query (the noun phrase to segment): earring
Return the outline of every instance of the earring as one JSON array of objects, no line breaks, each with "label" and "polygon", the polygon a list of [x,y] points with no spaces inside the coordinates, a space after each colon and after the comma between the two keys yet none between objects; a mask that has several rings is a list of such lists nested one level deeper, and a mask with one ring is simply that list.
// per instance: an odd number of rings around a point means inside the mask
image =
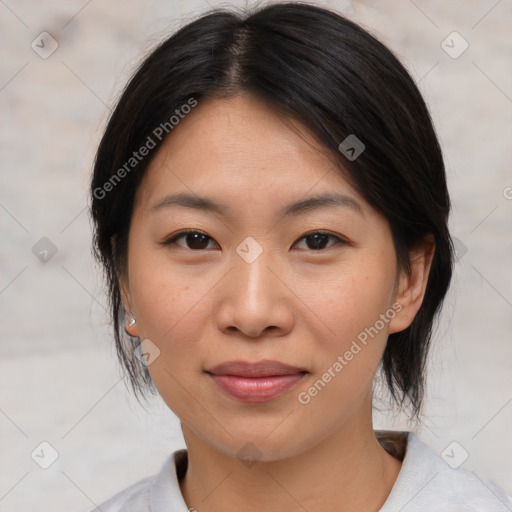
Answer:
[{"label": "earring", "polygon": [[[128,314],[131,318],[128,321],[128,327],[131,327],[136,324],[136,320],[132,313],[128,313]],[[133,338],[133,336],[128,332],[126,324],[124,328],[124,329],[126,333],[129,337]]]}]

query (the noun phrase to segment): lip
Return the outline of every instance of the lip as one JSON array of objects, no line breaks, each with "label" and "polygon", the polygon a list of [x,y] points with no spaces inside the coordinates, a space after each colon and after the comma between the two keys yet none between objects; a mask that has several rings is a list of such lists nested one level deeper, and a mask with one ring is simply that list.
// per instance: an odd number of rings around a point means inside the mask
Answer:
[{"label": "lip", "polygon": [[219,387],[230,396],[245,402],[263,402],[276,398],[294,386],[308,373],[305,369],[289,365],[276,361],[265,360],[252,363],[243,361],[230,361],[216,366],[206,372]]}]

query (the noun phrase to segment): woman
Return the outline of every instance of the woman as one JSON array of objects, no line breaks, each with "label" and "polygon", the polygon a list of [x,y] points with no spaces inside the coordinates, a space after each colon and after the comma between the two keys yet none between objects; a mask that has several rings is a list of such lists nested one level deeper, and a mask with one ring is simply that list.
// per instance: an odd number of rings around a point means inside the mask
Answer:
[{"label": "woman", "polygon": [[247,16],[218,10],[199,17],[166,40],[146,58],[121,95],[98,149],[91,186],[96,255],[104,267],[108,281],[117,349],[138,397],[155,390],[180,420],[187,449],[171,454],[159,474],[136,483],[98,507],[104,511],[215,511],[350,510],[378,511],[417,510],[507,510],[511,502],[504,492],[463,469],[454,470],[411,432],[375,432],[372,426],[372,386],[377,372],[382,372],[395,404],[419,418],[424,390],[424,371],[433,322],[442,305],[452,275],[452,246],[447,224],[450,206],[442,155],[426,105],[408,73],[388,49],[360,27],[330,10],[307,4],[283,3],[260,8]]}]

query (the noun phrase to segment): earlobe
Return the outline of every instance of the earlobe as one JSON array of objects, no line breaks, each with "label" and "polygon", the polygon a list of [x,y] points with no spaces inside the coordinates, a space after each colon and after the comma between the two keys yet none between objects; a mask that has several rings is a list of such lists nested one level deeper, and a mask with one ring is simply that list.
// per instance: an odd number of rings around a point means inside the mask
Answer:
[{"label": "earlobe", "polygon": [[136,323],[136,319],[133,313],[131,295],[129,284],[127,281],[127,277],[123,275],[123,276],[118,277],[119,286],[122,304],[127,315],[124,328],[126,333],[130,336],[135,337],[139,337],[138,327]]},{"label": "earlobe", "polygon": [[435,250],[435,241],[433,235],[429,234],[411,251],[409,256],[410,266],[409,273],[404,268],[400,274],[395,301],[400,303],[402,307],[390,323],[389,333],[399,332],[404,330],[410,326],[422,304],[424,297],[430,270]]},{"label": "earlobe", "polygon": [[141,337],[139,335],[138,328],[136,324],[136,319],[131,312],[128,312],[128,318],[126,319],[124,328],[127,335],[128,335],[135,338]]},{"label": "earlobe", "polygon": [[126,317],[124,321],[125,322],[124,329],[126,333],[130,336],[135,338],[139,337],[139,331],[136,318],[132,312],[131,307],[127,307],[127,302],[123,299],[123,305],[126,312]]},{"label": "earlobe", "polygon": [[124,328],[126,333],[130,336],[135,337],[139,337],[138,327],[136,323],[136,318],[132,312],[132,308],[129,291],[127,291],[127,287],[123,280],[120,280],[119,284],[122,301],[123,306],[127,314]]}]

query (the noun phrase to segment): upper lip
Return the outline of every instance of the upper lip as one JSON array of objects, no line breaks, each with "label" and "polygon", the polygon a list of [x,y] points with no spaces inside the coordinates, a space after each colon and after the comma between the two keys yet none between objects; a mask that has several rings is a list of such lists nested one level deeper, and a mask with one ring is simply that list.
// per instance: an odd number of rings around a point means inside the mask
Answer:
[{"label": "upper lip", "polygon": [[224,362],[206,371],[211,374],[218,375],[227,375],[245,377],[264,377],[295,374],[300,373],[308,373],[305,369],[289,365],[278,361],[268,360],[264,360],[256,362],[234,361]]}]

